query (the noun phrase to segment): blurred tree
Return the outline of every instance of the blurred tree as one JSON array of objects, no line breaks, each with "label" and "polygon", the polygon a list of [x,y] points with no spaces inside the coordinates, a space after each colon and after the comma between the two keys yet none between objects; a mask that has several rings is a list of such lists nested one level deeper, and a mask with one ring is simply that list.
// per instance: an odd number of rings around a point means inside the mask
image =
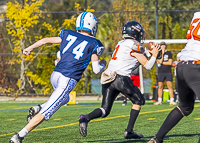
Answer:
[{"label": "blurred tree", "polygon": [[[15,73],[10,72],[13,71],[10,69],[14,68],[14,66],[10,66],[7,58],[4,58],[7,56],[0,56],[0,71],[1,69],[0,76],[0,93],[7,94],[13,93],[12,92],[12,91],[17,89],[16,82],[17,82],[17,78],[13,78],[15,77],[13,75],[17,74]],[[0,28],[0,53],[6,53],[5,44],[3,36],[1,26]]]},{"label": "blurred tree", "polygon": [[[55,67],[54,62],[56,55],[49,54],[46,56],[40,54],[41,52],[50,53],[56,53],[60,47],[56,44],[44,45],[39,48],[34,50],[29,56],[24,56],[22,52],[25,47],[25,44],[29,45],[40,39],[44,37],[49,37],[58,36],[60,30],[64,28],[71,29],[75,29],[75,17],[71,15],[71,19],[65,19],[62,25],[60,26],[57,21],[54,22],[54,26],[46,22],[43,22],[42,25],[39,23],[44,16],[39,13],[43,12],[39,9],[44,1],[45,0],[39,0],[37,1],[33,0],[29,1],[25,0],[23,5],[22,5],[16,1],[14,3],[8,2],[7,5],[8,7],[6,12],[6,16],[8,19],[6,25],[8,33],[12,36],[11,40],[15,47],[11,50],[15,53],[20,53],[17,57],[9,61],[10,64],[20,64],[20,77],[17,84],[18,86],[18,91],[15,93],[20,93],[22,94],[26,92],[33,93],[41,93],[45,94],[49,93],[53,90],[49,81],[51,73]],[[79,4],[75,4],[75,5],[79,7]],[[41,28],[37,27],[41,25]]]},{"label": "blurred tree", "polygon": [[[59,45],[50,45],[44,46],[39,50],[34,50],[35,54],[33,54],[29,57],[23,58],[21,51],[25,45],[29,45],[33,43],[37,40],[47,36],[57,36],[61,28],[65,28],[75,30],[75,18],[79,13],[81,11],[85,11],[85,1],[81,0],[50,0],[46,1],[36,0],[26,0],[22,7],[22,0],[6,0],[10,5],[10,2],[14,1],[12,6],[8,7],[7,25],[9,34],[12,35],[12,41],[15,46],[12,52],[21,53],[19,57],[12,56],[12,60],[7,60],[9,64],[8,69],[14,70],[11,73],[18,75],[19,64],[24,66],[26,70],[25,75],[25,79],[21,78],[17,84],[22,87],[18,89],[24,88],[23,82],[25,81],[30,84],[26,84],[25,89],[26,91],[40,93],[49,93],[52,89],[49,80],[50,75],[54,67],[54,61],[57,57],[49,53],[56,53],[59,48]],[[148,13],[142,12],[133,12],[111,13],[109,11],[128,11],[155,10],[155,0],[150,1],[146,0],[87,0],[87,11],[92,11],[97,16],[99,24],[97,35],[97,38],[101,40],[106,48],[106,52],[112,52],[114,49],[118,41],[122,39],[121,34],[121,29],[123,24],[131,20],[136,20],[142,24],[146,33],[145,34],[146,39],[155,39],[155,13],[153,12]],[[159,38],[185,38],[186,33],[191,19],[193,12],[184,12],[176,13],[165,11],[167,12],[161,12],[165,10],[185,10],[198,9],[200,2],[198,1],[192,1],[184,0],[180,2],[176,0],[171,0],[167,1],[163,0],[158,0],[159,14]],[[52,14],[49,18],[49,14],[40,15],[39,12],[44,12],[46,8],[49,11],[72,11],[76,13],[60,14]],[[84,75],[82,79],[76,87],[78,92],[84,92],[84,84],[85,78]],[[176,44],[167,46],[169,50],[179,50],[183,48],[184,44]],[[91,66],[89,66],[87,70],[88,76],[88,81],[92,78],[99,78],[100,74],[95,76],[92,72]],[[152,70],[150,74],[143,69],[145,77],[152,77],[154,80],[155,70]],[[44,55],[39,55],[36,59],[38,51],[40,53],[41,51],[50,54]],[[111,55],[105,55],[107,62],[109,61]],[[97,13],[94,11],[104,11],[108,11],[107,13]],[[4,46],[12,49],[7,42]],[[90,82],[88,82],[88,89],[90,93]],[[28,17],[28,16],[32,17],[32,21]],[[29,22],[29,27],[25,28]],[[28,63],[32,61],[32,65]],[[38,20],[38,23],[33,22]],[[15,66],[17,68],[11,68]],[[41,2],[41,4],[37,3]]]},{"label": "blurred tree", "polygon": [[[64,19],[70,19],[70,17],[77,13],[81,11],[86,11],[86,9],[91,11],[91,9],[94,9],[95,11],[99,11],[103,10],[108,9],[111,3],[110,0],[87,0],[87,7],[85,10],[85,0],[47,0],[49,1],[45,1],[44,6],[47,11],[53,11],[55,12],[66,11],[64,12],[69,11],[69,13],[53,13],[52,16],[51,20],[49,20],[50,24],[52,21],[58,20],[59,24],[62,24]],[[76,8],[76,3],[80,4],[79,5],[79,9]],[[102,14],[95,14],[97,17],[101,15]]]},{"label": "blurred tree", "polygon": [[[103,43],[105,45],[106,51],[111,52],[115,49],[115,46],[119,40],[122,40],[122,26],[127,22],[133,20],[137,21],[141,23],[145,31],[145,37],[148,37],[149,33],[149,23],[147,19],[147,13],[143,13],[135,12],[134,13],[130,12],[126,12],[124,13],[108,13],[104,14],[100,17],[98,18],[100,19],[99,30],[97,34],[97,36]],[[137,0],[114,0],[109,10],[112,11],[135,11],[144,10],[144,9],[143,5],[137,2]]]},{"label": "blurred tree", "polygon": [[[19,53],[19,56],[15,59],[13,59],[12,63],[20,63],[20,67],[21,71],[19,80],[18,81],[19,92],[22,93],[24,93],[26,83],[25,76],[25,71],[30,63],[31,59],[34,58],[33,55],[30,56],[26,58],[24,57],[22,52],[25,47],[25,41],[27,38],[26,32],[30,30],[28,29],[34,26],[32,25],[36,25],[39,21],[38,20],[39,17],[41,17],[41,14],[32,14],[35,12],[41,12],[41,10],[39,10],[39,5],[40,7],[44,0],[39,0],[35,2],[34,0],[31,1],[28,5],[27,0],[25,0],[24,3],[23,2],[21,6],[17,1],[13,2],[15,3],[9,2],[7,4],[6,16],[8,20],[6,24],[6,27],[9,35],[10,34],[14,37],[11,39],[15,47],[14,46],[13,52],[15,53]],[[28,62],[26,66],[25,62],[26,60],[29,60],[29,64]]]}]

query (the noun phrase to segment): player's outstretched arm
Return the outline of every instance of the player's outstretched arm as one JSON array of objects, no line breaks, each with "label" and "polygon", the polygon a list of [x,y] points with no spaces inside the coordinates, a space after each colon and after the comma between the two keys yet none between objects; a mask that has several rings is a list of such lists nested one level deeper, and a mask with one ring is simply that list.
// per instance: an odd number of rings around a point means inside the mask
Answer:
[{"label": "player's outstretched arm", "polygon": [[98,56],[96,54],[92,54],[91,59],[93,72],[96,74],[100,73],[105,67],[106,65],[106,61],[105,60],[101,60],[99,64],[99,61]]},{"label": "player's outstretched arm", "polygon": [[131,57],[132,56],[136,57],[139,62],[148,70],[151,70],[156,60],[156,58],[158,54],[158,53],[161,49],[160,50],[159,45],[156,45],[154,46],[152,51],[148,51],[152,54],[152,58],[151,56],[150,60],[146,60],[148,59],[141,53],[139,53],[135,52],[131,53]]},{"label": "player's outstretched arm", "polygon": [[44,38],[36,42],[30,46],[23,50],[23,54],[28,55],[26,56],[30,55],[30,54],[32,50],[41,46],[48,43],[53,43],[51,44],[56,43],[61,43],[62,39],[59,37],[47,37],[49,38]]}]

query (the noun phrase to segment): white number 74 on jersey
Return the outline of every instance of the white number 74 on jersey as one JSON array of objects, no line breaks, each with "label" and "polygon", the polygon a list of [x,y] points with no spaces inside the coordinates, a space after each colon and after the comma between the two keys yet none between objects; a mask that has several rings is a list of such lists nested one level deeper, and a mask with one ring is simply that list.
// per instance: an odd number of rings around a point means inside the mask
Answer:
[{"label": "white number 74 on jersey", "polygon": [[[78,60],[84,55],[84,54],[83,50],[84,52],[86,45],[87,47],[88,42],[84,40],[85,41],[83,41],[75,47],[73,48],[72,53],[76,55],[75,56],[74,58]],[[62,53],[63,54],[74,44],[77,39],[77,37],[72,35],[68,35],[66,39],[66,41],[70,41],[68,43],[63,50]]]}]

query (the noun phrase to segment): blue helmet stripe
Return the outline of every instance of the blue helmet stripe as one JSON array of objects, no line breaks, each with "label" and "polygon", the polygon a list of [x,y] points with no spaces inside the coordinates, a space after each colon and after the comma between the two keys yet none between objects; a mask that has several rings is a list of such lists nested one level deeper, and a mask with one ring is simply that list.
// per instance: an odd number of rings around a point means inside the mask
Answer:
[{"label": "blue helmet stripe", "polygon": [[87,13],[88,12],[84,12],[81,17],[80,23],[80,27],[83,27],[84,22],[84,18]]},{"label": "blue helmet stripe", "polygon": [[76,30],[81,30],[92,31],[88,28],[80,27],[77,27]]}]

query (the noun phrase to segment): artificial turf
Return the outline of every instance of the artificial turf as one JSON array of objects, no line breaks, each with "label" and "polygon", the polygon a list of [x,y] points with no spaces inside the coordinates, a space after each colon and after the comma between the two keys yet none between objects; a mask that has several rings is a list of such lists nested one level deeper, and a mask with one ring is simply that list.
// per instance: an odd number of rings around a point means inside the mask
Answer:
[{"label": "artificial turf", "polygon": [[[92,111],[92,110],[101,106],[101,101],[86,101],[84,102],[79,102],[78,104],[74,105],[63,106],[51,117],[49,121],[45,121],[41,124],[35,129],[27,135],[23,141],[23,143],[68,143],[97,142],[101,143],[105,142],[116,143],[127,143],[131,142],[138,143],[146,143],[150,138],[154,136],[162,124],[168,114],[175,106],[170,106],[167,102],[162,105],[154,106],[152,102],[147,102],[142,108],[135,125],[134,130],[135,132],[143,134],[145,138],[134,140],[135,139],[129,140],[124,139],[124,134],[126,127],[128,123],[130,110],[132,105],[130,100],[126,106],[122,106],[122,101],[116,101],[114,104],[110,115],[105,118],[101,118],[91,121],[88,125],[88,133],[87,137],[82,137],[78,130],[78,116],[81,114],[87,114]],[[7,143],[14,133],[20,131],[26,124],[26,117],[28,113],[29,108],[38,104],[38,102],[24,102],[15,101],[11,102],[0,102],[0,143]],[[195,108],[193,112],[190,116],[183,118],[166,136],[164,142],[169,143],[197,143],[199,138],[200,112],[200,103],[196,103]]]}]

